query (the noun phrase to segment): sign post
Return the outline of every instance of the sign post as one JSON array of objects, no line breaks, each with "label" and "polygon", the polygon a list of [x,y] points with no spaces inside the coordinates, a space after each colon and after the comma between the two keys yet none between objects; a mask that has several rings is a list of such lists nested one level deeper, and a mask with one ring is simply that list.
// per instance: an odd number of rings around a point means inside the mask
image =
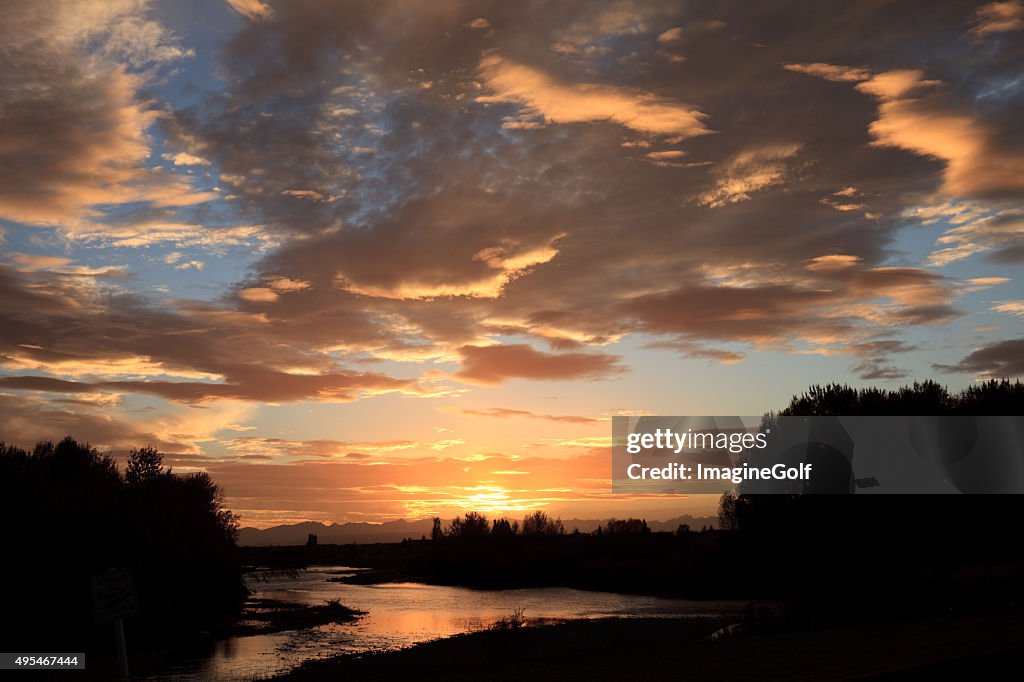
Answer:
[{"label": "sign post", "polygon": [[95,619],[99,623],[113,622],[121,676],[124,682],[129,682],[130,676],[123,620],[137,614],[138,607],[134,589],[131,571],[126,569],[113,569],[93,577],[93,595]]}]

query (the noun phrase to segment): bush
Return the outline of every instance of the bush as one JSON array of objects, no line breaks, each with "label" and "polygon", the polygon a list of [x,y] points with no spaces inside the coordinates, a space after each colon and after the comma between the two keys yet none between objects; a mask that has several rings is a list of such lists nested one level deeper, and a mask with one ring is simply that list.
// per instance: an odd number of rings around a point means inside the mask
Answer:
[{"label": "bush", "polygon": [[511,615],[501,617],[493,624],[492,629],[501,630],[517,629],[522,627],[526,624],[526,620],[524,616],[524,608],[515,608]]}]

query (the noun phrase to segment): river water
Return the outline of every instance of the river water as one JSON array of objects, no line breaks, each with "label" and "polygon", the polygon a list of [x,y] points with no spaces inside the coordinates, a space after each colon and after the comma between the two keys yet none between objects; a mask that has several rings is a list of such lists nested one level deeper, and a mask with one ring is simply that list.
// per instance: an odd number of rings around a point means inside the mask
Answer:
[{"label": "river water", "polygon": [[576,590],[567,588],[537,588],[506,590],[485,590],[414,583],[392,583],[376,585],[354,585],[329,581],[335,577],[360,570],[337,566],[323,566],[304,571],[295,578],[279,577],[249,584],[254,597],[318,605],[329,599],[338,599],[345,606],[367,612],[355,622],[280,633],[229,638],[201,651],[183,652],[149,680],[251,680],[283,673],[307,660],[339,654],[397,649],[421,642],[490,627],[499,619],[521,608],[528,623],[550,620],[615,617],[705,618],[737,613],[742,606],[734,602],[696,601]]}]

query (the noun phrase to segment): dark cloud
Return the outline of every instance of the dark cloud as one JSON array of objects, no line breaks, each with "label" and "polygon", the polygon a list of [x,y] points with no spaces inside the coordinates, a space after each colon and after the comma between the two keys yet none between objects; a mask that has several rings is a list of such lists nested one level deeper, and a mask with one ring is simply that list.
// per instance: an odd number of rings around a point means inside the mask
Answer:
[{"label": "dark cloud", "polygon": [[604,353],[592,353],[572,352],[553,354],[545,353],[525,344],[508,344],[491,346],[464,346],[459,349],[462,359],[462,366],[456,376],[468,382],[491,385],[513,378],[540,380],[592,379],[607,377],[622,371],[616,356]]},{"label": "dark cloud", "polygon": [[418,389],[414,381],[394,379],[380,374],[364,373],[335,373],[316,375],[295,375],[282,372],[267,372],[252,366],[237,366],[237,374],[227,374],[228,381],[236,377],[239,383],[221,383],[178,381],[124,381],[74,382],[35,376],[0,377],[0,386],[17,389],[56,392],[84,392],[96,390],[148,394],[179,402],[201,402],[220,399],[267,401],[327,400],[338,402],[351,401],[364,394],[407,391],[415,394]]},{"label": "dark cloud", "polygon": [[855,364],[851,369],[859,378],[866,381],[893,380],[903,379],[909,376],[909,372],[890,365],[883,365],[871,360],[868,360]]},{"label": "dark cloud", "polygon": [[189,433],[179,438],[130,417],[115,417],[101,404],[98,409],[87,409],[91,404],[82,400],[70,405],[59,401],[47,401],[41,397],[0,393],[0,440],[23,447],[31,447],[37,442],[45,440],[56,442],[69,435],[105,450],[126,450],[152,445],[164,451],[183,451],[194,447]]},{"label": "dark cloud", "polygon": [[[342,370],[326,357],[312,357],[293,346],[283,345],[267,334],[267,322],[251,315],[195,306],[184,313],[156,307],[139,298],[79,283],[78,278],[44,273],[19,274],[0,266],[0,300],[5,303],[0,315],[0,356],[8,370],[40,370],[70,377],[84,377],[81,381],[24,375],[0,379],[9,388],[66,393],[98,390],[143,393],[183,402],[229,399],[269,402],[303,400],[348,401],[363,395],[390,392],[420,394],[425,391],[415,380],[394,378],[382,374]],[[125,376],[142,375],[147,379],[98,380],[89,378],[103,375]]]},{"label": "dark cloud", "polygon": [[879,339],[856,344],[850,349],[853,355],[861,359],[850,368],[861,379],[865,381],[892,380],[904,379],[911,374],[907,371],[887,363],[890,356],[894,354],[906,353],[917,350],[917,346],[911,345],[899,340],[887,339]]},{"label": "dark cloud", "polygon": [[945,372],[959,372],[979,375],[995,378],[1011,378],[1024,376],[1024,339],[1013,339],[992,343],[972,352],[955,365],[934,364],[937,370]]}]

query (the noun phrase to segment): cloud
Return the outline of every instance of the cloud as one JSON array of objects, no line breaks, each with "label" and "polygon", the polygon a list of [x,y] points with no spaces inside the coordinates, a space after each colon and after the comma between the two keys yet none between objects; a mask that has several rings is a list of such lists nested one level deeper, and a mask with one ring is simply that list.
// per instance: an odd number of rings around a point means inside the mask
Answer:
[{"label": "cloud", "polygon": [[1014,152],[998,148],[991,129],[984,123],[949,104],[936,81],[924,80],[921,71],[907,70],[881,73],[858,85],[858,89],[879,99],[879,117],[868,127],[876,145],[897,147],[945,161],[944,190],[953,196],[996,194],[1024,190],[1024,158]]},{"label": "cloud", "polygon": [[69,434],[102,450],[124,453],[133,448],[152,445],[165,452],[194,456],[202,452],[201,444],[210,442],[213,434],[231,422],[248,414],[249,408],[244,405],[227,401],[199,410],[181,406],[175,406],[156,412],[148,412],[122,403],[122,395],[107,393],[73,393],[67,398],[56,397],[52,394],[29,394],[0,391],[0,430],[7,442],[29,447],[39,440],[59,441]]},{"label": "cloud", "polygon": [[314,190],[285,190],[281,193],[287,196],[321,202],[326,201],[335,201],[340,197],[330,196],[326,196]]},{"label": "cloud", "polygon": [[532,411],[506,408],[490,408],[480,409],[464,408],[457,410],[457,413],[464,416],[475,417],[508,418],[514,418],[521,417],[573,424],[595,424],[606,423],[608,419],[603,419],[574,415],[559,415],[539,414]]},{"label": "cloud", "polygon": [[657,161],[661,161],[678,159],[685,156],[685,152],[678,150],[667,150],[663,151],[655,151],[647,153],[647,157]]},{"label": "cloud", "polygon": [[173,154],[169,153],[161,155],[163,159],[170,161],[175,165],[180,166],[209,166],[211,162],[198,156],[184,152]]},{"label": "cloud", "polygon": [[856,355],[857,336],[870,333],[871,325],[928,324],[951,320],[960,314],[948,305],[955,295],[951,286],[933,274],[919,269],[883,267],[871,268],[855,267],[847,260],[838,267],[814,268],[813,260],[811,270],[817,277],[802,283],[795,279],[786,284],[767,283],[761,284],[748,283],[743,286],[684,285],[671,291],[638,297],[622,305],[622,311],[632,315],[640,329],[655,334],[677,335],[691,342],[706,342],[710,339],[750,343],[762,348],[783,348],[794,350],[807,343],[815,352],[825,352],[837,346]]},{"label": "cloud", "polygon": [[280,438],[269,438],[253,436],[231,438],[222,442],[227,450],[233,453],[246,453],[246,456],[260,455],[268,459],[279,459],[283,457],[308,460],[312,458],[343,458],[357,460],[384,456],[421,456],[426,452],[441,452],[462,445],[463,441],[454,439],[431,441],[399,440],[370,441],[330,440],[292,440]]},{"label": "cloud", "polygon": [[1024,339],[1013,339],[993,343],[973,351],[958,363],[953,365],[935,364],[936,369],[944,372],[967,373],[994,378],[1011,378],[1024,376]]},{"label": "cloud", "polygon": [[947,88],[942,81],[925,78],[922,69],[902,69],[873,73],[866,70],[821,63],[809,64],[786,64],[784,68],[830,80],[856,82],[856,89],[876,99],[878,103],[878,117],[868,126],[875,145],[900,148],[945,162],[944,191],[951,196],[977,196],[1002,195],[1024,189],[1024,159],[1018,150],[1003,148],[996,140],[998,131],[990,124],[977,117],[968,108],[953,101]]},{"label": "cloud", "polygon": [[277,293],[281,293],[301,291],[308,289],[312,285],[308,281],[277,276],[271,276],[266,278],[271,290]]},{"label": "cloud", "polygon": [[991,34],[1019,30],[1024,28],[1024,3],[1019,0],[1009,0],[1002,2],[991,2],[978,8],[973,25],[969,32],[975,36],[987,36]]},{"label": "cloud", "polygon": [[990,252],[990,257],[998,262],[1024,262],[1024,254],[1020,254],[1020,246],[1024,237],[1024,213],[1016,209],[997,211],[980,210],[974,211],[950,206],[945,212],[949,222],[954,225],[936,240],[937,249],[930,254],[928,260],[931,265],[940,266],[961,260],[977,253]]},{"label": "cloud", "polygon": [[891,365],[884,365],[871,360],[865,360],[854,365],[851,369],[860,379],[866,381],[895,380],[904,379],[910,376],[910,372]]},{"label": "cloud", "polygon": [[[500,295],[507,284],[534,267],[550,262],[558,253],[554,245],[562,235],[556,235],[548,244],[531,248],[511,241],[502,244],[484,247],[472,254],[470,258],[471,263],[463,263],[464,270],[480,272],[477,276],[467,273],[462,279],[454,272],[421,272],[426,278],[416,278],[416,272],[397,273],[402,279],[384,287],[351,279],[350,270],[341,270],[333,281],[336,287],[359,295],[383,298],[404,299],[431,299],[439,297],[471,297],[494,298]],[[477,261],[487,267],[476,266]]]},{"label": "cloud", "polygon": [[276,239],[261,226],[251,225],[217,226],[167,221],[152,217],[143,217],[142,219],[108,223],[100,222],[83,222],[61,226],[61,234],[69,240],[92,247],[143,248],[169,242],[179,248],[189,247],[200,248],[215,252],[219,250],[234,247],[253,247],[258,250],[264,250],[274,245]]},{"label": "cloud", "polygon": [[868,381],[891,380],[903,379],[910,376],[910,372],[888,363],[889,357],[894,354],[907,353],[916,350],[917,347],[898,340],[885,339],[867,341],[855,344],[851,348],[851,353],[860,360],[850,368],[861,380]]},{"label": "cloud", "polygon": [[855,68],[822,63],[789,63],[784,65],[785,70],[814,76],[836,82],[860,82],[871,78],[871,72],[865,69]]},{"label": "cloud", "polygon": [[140,94],[156,66],[190,56],[164,28],[145,17],[146,3],[125,0],[69,2],[16,0],[6,5],[0,37],[10,49],[0,76],[0,185],[0,217],[15,221],[46,224],[77,221],[94,214],[97,206],[145,201],[157,206],[185,206],[208,200],[211,194],[194,189],[191,178],[147,167],[149,140],[147,131],[162,113]]},{"label": "cloud", "polygon": [[970,292],[981,291],[997,285],[1008,283],[1012,279],[1004,277],[978,277],[974,278],[969,278],[963,285],[964,290]]},{"label": "cloud", "polygon": [[438,380],[394,378],[378,372],[351,371],[326,353],[282,343],[281,338],[269,334],[267,317],[183,300],[177,309],[165,300],[159,309],[133,296],[101,291],[93,280],[82,275],[35,271],[24,273],[0,265],[0,301],[4,324],[0,326],[0,368],[15,376],[0,377],[0,384],[12,390],[73,394],[101,392],[154,395],[172,402],[195,403],[218,401],[288,402],[301,400],[343,402],[386,393],[424,397],[445,392]]},{"label": "cloud", "polygon": [[856,256],[844,254],[829,254],[816,257],[810,260],[806,267],[809,270],[830,270],[838,268],[846,268],[855,266],[862,259]]},{"label": "cloud", "polygon": [[69,265],[72,261],[68,258],[56,256],[49,256],[37,254],[12,253],[11,257],[18,265],[21,271],[28,272],[42,270],[50,270]]},{"label": "cloud", "polygon": [[606,85],[564,83],[538,69],[507,59],[496,53],[491,53],[480,59],[480,74],[487,87],[493,94],[477,96],[477,101],[487,103],[516,103],[523,107],[522,115],[526,117],[536,116],[553,123],[613,122],[641,133],[669,136],[679,140],[710,133],[703,123],[705,116],[702,112],[675,101],[633,89]]},{"label": "cloud", "polygon": [[524,343],[492,346],[465,346],[459,349],[462,359],[462,364],[455,377],[468,382],[484,385],[495,385],[507,380],[517,378],[536,380],[562,380],[606,378],[622,371],[615,356],[609,354],[576,352],[564,353],[544,353]]},{"label": "cloud", "polygon": [[138,16],[122,16],[111,23],[106,38],[106,42],[102,48],[104,53],[128,64],[133,67],[140,67],[171,62],[194,56],[194,51],[180,47],[177,39],[158,23]]},{"label": "cloud", "polygon": [[0,385],[11,389],[74,393],[102,390],[153,395],[175,402],[196,403],[224,400],[267,402],[290,402],[302,400],[329,402],[349,402],[365,396],[387,393],[404,393],[412,395],[420,392],[414,381],[395,379],[381,374],[367,373],[292,374],[254,367],[241,366],[234,369],[223,383],[184,381],[164,381],[149,379],[142,381],[110,381],[74,382],[31,376],[0,377]]},{"label": "cloud", "polygon": [[683,31],[681,27],[675,27],[665,31],[658,35],[657,42],[662,43],[669,43],[681,40]]},{"label": "cloud", "polygon": [[1018,317],[1024,317],[1024,300],[1016,300],[1014,301],[1006,301],[997,303],[990,308],[991,311],[999,312]]},{"label": "cloud", "polygon": [[273,13],[272,8],[266,3],[259,0],[226,0],[229,6],[234,10],[248,19],[256,21],[262,21],[268,19]]},{"label": "cloud", "polygon": [[844,212],[861,210],[867,207],[861,203],[851,203],[847,201],[838,200],[834,197],[839,197],[848,198],[856,195],[856,189],[850,187],[835,193],[829,197],[823,197],[820,201],[822,204],[827,205],[838,211]]},{"label": "cloud", "polygon": [[252,303],[271,303],[277,301],[280,295],[272,289],[265,287],[249,287],[238,290],[238,297],[244,301]]},{"label": "cloud", "polygon": [[783,144],[748,149],[736,155],[715,171],[719,178],[714,189],[701,195],[699,199],[700,203],[715,208],[751,199],[751,194],[783,183],[792,171],[790,160],[796,155],[800,148],[800,144]]}]

